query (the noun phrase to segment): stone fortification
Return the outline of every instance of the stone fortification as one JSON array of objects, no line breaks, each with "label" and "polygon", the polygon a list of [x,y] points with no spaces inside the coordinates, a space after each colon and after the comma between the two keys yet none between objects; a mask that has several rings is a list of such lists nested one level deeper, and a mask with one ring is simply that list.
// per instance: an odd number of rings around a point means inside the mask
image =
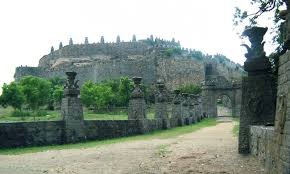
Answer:
[{"label": "stone fortification", "polygon": [[91,80],[97,82],[107,79],[112,79],[124,76],[132,77],[136,75],[142,77],[144,83],[149,84],[155,83],[157,79],[163,79],[167,88],[172,89],[186,83],[191,83],[200,84],[204,79],[204,62],[210,62],[215,64],[219,73],[230,80],[235,79],[240,79],[243,71],[240,66],[228,60],[221,60],[215,59],[210,56],[200,55],[194,54],[197,52],[192,50],[181,48],[179,42],[171,41],[167,41],[159,38],[153,39],[153,36],[147,39],[137,41],[134,35],[132,41],[126,42],[120,41],[120,36],[115,43],[106,43],[103,36],[99,43],[89,43],[88,37],[83,44],[74,44],[72,39],[70,39],[69,45],[64,46],[61,42],[57,51],[52,46],[50,53],[42,57],[39,61],[38,67],[16,67],[15,80],[17,81],[23,77],[29,75],[37,76],[47,78],[56,77],[65,77],[65,71],[74,71],[78,73],[78,78],[81,86],[86,80]]}]

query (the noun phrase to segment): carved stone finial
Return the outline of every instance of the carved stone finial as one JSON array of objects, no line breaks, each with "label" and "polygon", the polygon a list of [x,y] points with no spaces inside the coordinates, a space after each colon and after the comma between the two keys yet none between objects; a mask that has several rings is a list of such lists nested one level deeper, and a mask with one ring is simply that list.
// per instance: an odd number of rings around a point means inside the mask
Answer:
[{"label": "carved stone finial", "polygon": [[132,40],[132,42],[136,42],[137,40],[136,39],[136,35],[134,33]]},{"label": "carved stone finial", "polygon": [[142,77],[133,77],[134,87],[134,89],[131,94],[131,98],[143,98],[144,96],[143,91],[142,91],[140,86],[142,79]]},{"label": "carved stone finial", "polygon": [[248,29],[243,32],[243,36],[247,36],[248,37],[250,42],[251,42],[251,47],[245,44],[241,45],[246,47],[248,52],[245,56],[248,59],[263,58],[265,55],[264,46],[265,42],[263,42],[263,38],[266,33],[268,29],[269,28],[257,27],[253,27]]},{"label": "carved stone finial", "polygon": [[60,42],[59,47],[59,49],[63,48],[63,46],[62,42]]},{"label": "carved stone finial", "polygon": [[67,78],[66,83],[64,87],[65,91],[64,89],[65,96],[78,96],[80,91],[79,90],[78,81],[79,80],[75,81],[75,78],[77,74],[76,72],[66,72]]},{"label": "carved stone finial", "polygon": [[120,43],[121,42],[120,37],[118,34],[116,41],[116,43]]},{"label": "carved stone finial", "polygon": [[84,45],[85,44],[89,44],[88,37],[85,37]]},{"label": "carved stone finial", "polygon": [[104,44],[105,43],[104,36],[101,36],[100,43]]},{"label": "carved stone finial", "polygon": [[69,40],[69,45],[73,45],[73,41],[71,37]]}]

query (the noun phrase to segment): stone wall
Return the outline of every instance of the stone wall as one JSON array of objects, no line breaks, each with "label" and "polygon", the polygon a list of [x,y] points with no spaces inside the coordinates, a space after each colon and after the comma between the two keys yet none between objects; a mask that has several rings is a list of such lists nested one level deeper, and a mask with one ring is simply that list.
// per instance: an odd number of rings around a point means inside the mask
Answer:
[{"label": "stone wall", "polygon": [[273,162],[274,160],[272,155],[272,151],[274,143],[273,144],[274,134],[274,127],[272,126],[251,126],[250,129],[250,150],[251,154],[255,156],[264,163],[265,167],[265,168],[268,172],[273,166]]},{"label": "stone wall", "polygon": [[62,144],[63,142],[63,132],[64,122],[62,121],[50,121],[48,122],[45,121],[41,122],[32,122],[10,123],[0,123],[0,147],[9,147],[30,146],[34,146],[52,144]]},{"label": "stone wall", "polygon": [[[30,122],[8,123],[0,123],[0,148],[5,148],[27,146],[38,146],[43,145],[62,144],[67,143],[65,139],[65,126],[64,121],[45,121],[41,122]],[[146,119],[142,120],[84,120],[85,134],[85,138],[88,140],[100,140],[121,137],[136,135],[142,134],[154,131],[163,129],[163,123],[162,119]],[[171,127],[178,127],[178,121],[175,117],[167,120],[169,121]],[[188,123],[192,124],[193,122]]]},{"label": "stone wall", "polygon": [[250,152],[254,155],[258,156],[258,158],[265,162],[266,170],[267,174],[290,174],[290,107],[287,105],[290,100],[290,62],[290,54],[289,51],[279,58],[278,81],[277,96],[276,105],[275,124],[274,128],[272,127],[258,126],[251,126],[250,131]]},{"label": "stone wall", "polygon": [[288,104],[290,100],[290,94],[289,96],[290,90],[290,53],[289,51],[283,55],[279,59],[278,81],[277,102],[276,106],[275,129],[275,133],[273,141],[275,142],[274,151],[273,155],[277,155],[276,160],[276,167],[273,167],[274,171],[283,174],[290,173],[290,108]]}]

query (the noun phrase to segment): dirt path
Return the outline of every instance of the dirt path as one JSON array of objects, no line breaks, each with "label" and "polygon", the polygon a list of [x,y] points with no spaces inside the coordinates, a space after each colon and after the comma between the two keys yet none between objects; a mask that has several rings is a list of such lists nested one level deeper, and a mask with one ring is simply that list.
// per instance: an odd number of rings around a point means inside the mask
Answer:
[{"label": "dirt path", "polygon": [[257,173],[262,174],[263,170],[260,164],[254,159],[248,156],[242,156],[237,154],[237,138],[232,135],[233,123],[221,123],[216,126],[203,129],[193,133],[188,134],[171,139],[156,139],[141,141],[128,142],[110,145],[97,148],[53,151],[43,152],[31,154],[26,154],[14,156],[0,156],[0,174],[103,174],[166,174],[197,174],[201,173],[208,174],[253,174]]}]

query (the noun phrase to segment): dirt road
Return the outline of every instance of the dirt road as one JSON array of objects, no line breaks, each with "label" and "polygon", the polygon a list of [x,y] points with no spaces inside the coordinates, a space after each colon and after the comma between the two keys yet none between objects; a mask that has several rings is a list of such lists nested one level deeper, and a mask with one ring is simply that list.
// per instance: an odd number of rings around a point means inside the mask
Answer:
[{"label": "dirt road", "polygon": [[73,149],[43,152],[11,156],[0,155],[0,174],[166,174],[223,174],[263,174],[263,169],[258,161],[248,156],[242,156],[237,153],[237,138],[232,134],[233,123],[220,123],[216,126],[205,128],[196,132],[169,139],[155,139],[143,141],[135,141],[109,145],[96,148],[80,149]]}]

